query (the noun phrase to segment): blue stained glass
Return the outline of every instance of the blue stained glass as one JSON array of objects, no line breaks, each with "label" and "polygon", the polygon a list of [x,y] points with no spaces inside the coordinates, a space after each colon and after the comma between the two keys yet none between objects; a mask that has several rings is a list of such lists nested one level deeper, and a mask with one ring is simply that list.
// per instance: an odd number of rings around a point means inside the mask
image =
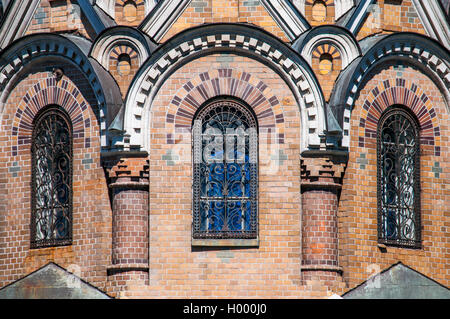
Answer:
[{"label": "blue stained glass", "polygon": [[252,114],[235,107],[234,103],[223,103],[215,107],[208,107],[204,113],[199,115],[202,121],[201,131],[197,130],[193,134],[201,134],[201,140],[197,139],[197,149],[194,145],[194,154],[199,154],[199,162],[194,170],[194,201],[194,212],[197,211],[198,217],[194,217],[194,233],[197,229],[197,236],[206,236],[210,238],[238,238],[242,236],[253,239],[256,235],[256,165],[250,163],[250,150],[256,148],[256,145],[250,145],[251,141],[249,132],[249,128],[255,128],[256,123],[253,118],[246,118]]},{"label": "blue stained glass", "polygon": [[396,212],[393,210],[388,210],[386,214],[385,225],[385,230],[386,238],[389,239],[395,239],[397,236],[397,227]]},{"label": "blue stained glass", "polygon": [[212,163],[208,168],[209,174],[207,182],[204,185],[206,190],[206,196],[211,197],[223,197],[223,185],[225,178],[225,171],[224,164],[219,163]]}]

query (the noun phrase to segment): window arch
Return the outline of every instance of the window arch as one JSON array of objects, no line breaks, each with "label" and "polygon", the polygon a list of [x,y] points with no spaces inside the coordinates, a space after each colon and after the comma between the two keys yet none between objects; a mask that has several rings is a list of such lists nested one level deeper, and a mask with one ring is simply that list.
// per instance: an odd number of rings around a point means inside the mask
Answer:
[{"label": "window arch", "polygon": [[394,106],[387,109],[382,115],[378,124],[377,140],[378,174],[378,239],[380,243],[418,248],[421,244],[420,194],[420,134],[419,125],[414,115],[401,106]]},{"label": "window arch", "polygon": [[31,226],[31,247],[36,248],[71,244],[72,240],[72,140],[72,126],[69,115],[61,108],[57,106],[48,106],[40,111],[34,119],[33,127],[31,153],[32,157],[32,203]]},{"label": "window arch", "polygon": [[255,115],[244,103],[228,98],[222,98],[206,104],[194,117],[193,130],[193,180],[193,239],[256,239],[258,224],[257,218],[258,152],[257,122]]}]

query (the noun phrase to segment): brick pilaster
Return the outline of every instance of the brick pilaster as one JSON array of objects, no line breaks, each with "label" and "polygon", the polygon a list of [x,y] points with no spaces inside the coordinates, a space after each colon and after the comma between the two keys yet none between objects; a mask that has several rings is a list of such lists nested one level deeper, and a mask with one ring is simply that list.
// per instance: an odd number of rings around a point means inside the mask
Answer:
[{"label": "brick pilaster", "polygon": [[338,262],[338,229],[337,216],[340,188],[341,190],[341,182],[346,165],[346,157],[344,156],[325,154],[314,155],[310,157],[303,156],[300,161],[301,169],[302,217],[302,279],[306,285],[309,281],[323,281],[327,287],[335,287],[341,280],[342,270]]},{"label": "brick pilaster", "polygon": [[108,279],[111,289],[110,293],[114,295],[132,285],[148,285],[149,277],[149,206],[148,161],[147,157],[116,158],[104,160],[104,165],[108,178],[113,215],[112,222],[112,253],[111,264],[108,268]]}]

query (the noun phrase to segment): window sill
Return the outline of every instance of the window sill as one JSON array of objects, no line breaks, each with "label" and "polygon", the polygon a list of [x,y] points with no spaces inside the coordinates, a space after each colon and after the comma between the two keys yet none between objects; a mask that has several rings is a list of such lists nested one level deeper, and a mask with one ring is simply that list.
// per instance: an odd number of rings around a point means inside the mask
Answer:
[{"label": "window sill", "polygon": [[401,241],[393,240],[379,240],[376,246],[380,249],[385,250],[388,248],[394,248],[409,249],[420,250],[422,247],[421,242],[412,242],[410,243]]},{"label": "window sill", "polygon": [[257,238],[255,239],[192,239],[192,246],[217,247],[259,247],[259,239]]}]

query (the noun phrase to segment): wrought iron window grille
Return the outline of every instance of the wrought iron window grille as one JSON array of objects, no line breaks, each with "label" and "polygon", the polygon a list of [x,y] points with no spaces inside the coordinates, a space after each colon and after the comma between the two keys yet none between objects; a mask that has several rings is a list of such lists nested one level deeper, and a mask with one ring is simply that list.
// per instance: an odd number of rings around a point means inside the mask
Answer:
[{"label": "wrought iron window grille", "polygon": [[256,117],[248,107],[239,101],[227,98],[213,101],[202,107],[194,118],[192,134],[193,140],[193,239],[257,239],[258,225],[257,191],[258,183],[258,138]]},{"label": "wrought iron window grille", "polygon": [[382,244],[412,248],[421,248],[420,190],[420,131],[418,122],[407,110],[400,106],[392,106],[382,115],[378,124],[377,141],[377,184],[378,218],[378,242]]},{"label": "wrought iron window grille", "polygon": [[40,248],[54,246],[68,245],[72,243],[72,162],[73,158],[72,149],[72,127],[70,118],[64,110],[57,106],[49,106],[38,113],[34,121],[31,150],[32,160],[32,175],[31,188],[32,192],[30,244],[30,248]]}]

